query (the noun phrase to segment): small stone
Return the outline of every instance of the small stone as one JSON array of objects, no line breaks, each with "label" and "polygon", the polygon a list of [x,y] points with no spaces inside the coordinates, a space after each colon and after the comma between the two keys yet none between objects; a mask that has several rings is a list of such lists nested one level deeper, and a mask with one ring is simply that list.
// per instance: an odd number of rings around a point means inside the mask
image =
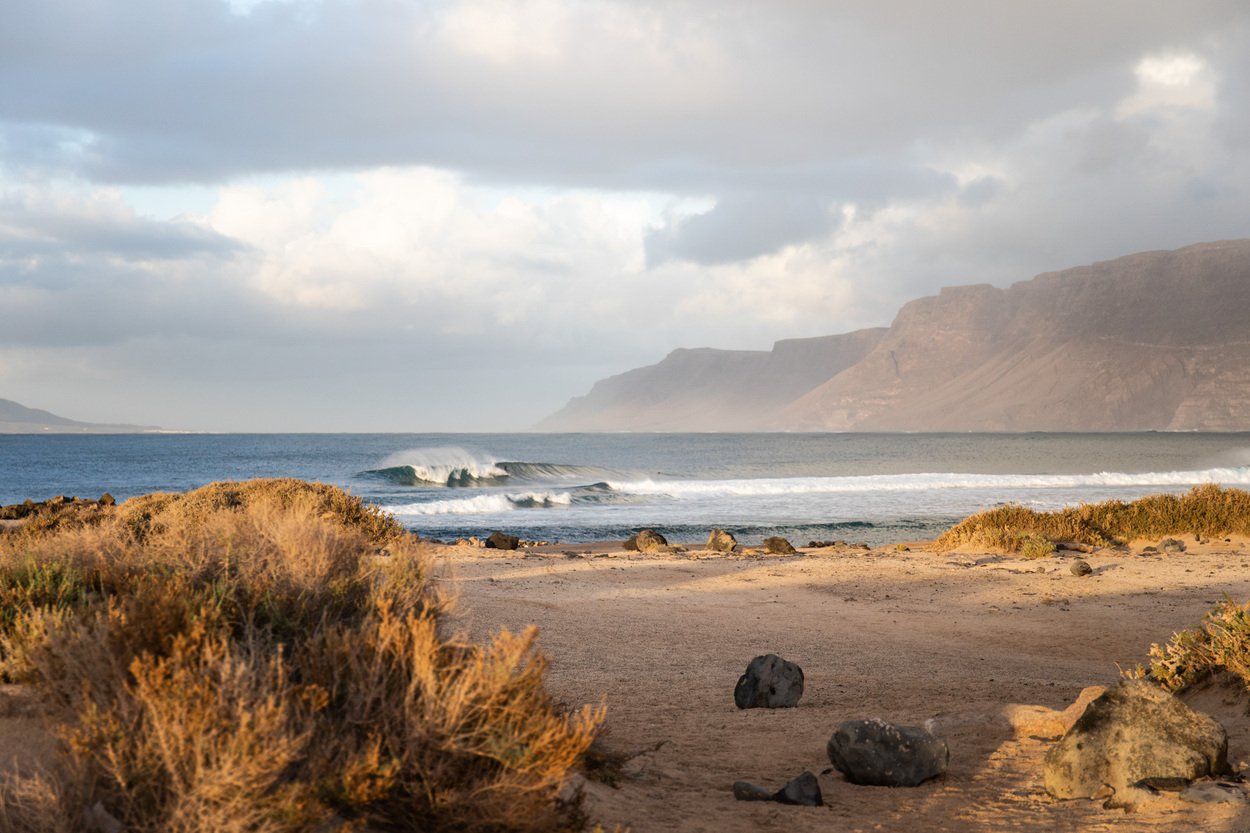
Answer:
[{"label": "small stone", "polygon": [[1146,778],[1136,782],[1133,786],[1140,789],[1146,789],[1164,792],[1180,792],[1190,785],[1190,779],[1179,777],[1168,777],[1158,776]]},{"label": "small stone", "polygon": [[1093,571],[1092,567],[1085,560],[1077,560],[1070,566],[1070,570],[1073,575],[1080,577],[1090,575]]},{"label": "small stone", "polygon": [[734,797],[740,801],[770,801],[774,800],[774,794],[765,788],[750,782],[743,780],[739,780],[733,783],[732,789]]},{"label": "small stone", "polygon": [[783,804],[805,806],[823,806],[823,798],[817,777],[809,771],[805,771],[772,796],[773,800]]},{"label": "small stone", "polygon": [[1157,555],[1159,551],[1156,547],[1152,546],[1147,546],[1142,548],[1142,549],[1139,553],[1140,556],[1144,556]]},{"label": "small stone", "polygon": [[644,529],[629,537],[623,544],[623,548],[630,551],[647,552],[656,551],[668,546],[667,538],[651,529]]},{"label": "small stone", "polygon": [[769,554],[793,554],[797,551],[788,540],[780,536],[770,536],[763,541],[762,546],[765,552]]},{"label": "small stone", "polygon": [[1186,552],[1186,545],[1180,540],[1173,538],[1167,538],[1160,541],[1158,545],[1159,550],[1166,554],[1174,554]]},{"label": "small stone", "polygon": [[122,822],[108,812],[101,801],[97,801],[93,806],[83,809],[83,823],[85,828],[92,833],[123,833],[124,829]]},{"label": "small stone", "polygon": [[1250,799],[1244,791],[1232,786],[1214,782],[1205,782],[1191,785],[1180,793],[1180,799],[1189,803],[1202,804],[1214,804],[1221,803],[1244,804],[1250,803]]},{"label": "small stone", "polygon": [[517,536],[509,535],[499,531],[493,531],[487,538],[484,545],[487,548],[505,550],[515,550],[519,547],[520,540]]}]

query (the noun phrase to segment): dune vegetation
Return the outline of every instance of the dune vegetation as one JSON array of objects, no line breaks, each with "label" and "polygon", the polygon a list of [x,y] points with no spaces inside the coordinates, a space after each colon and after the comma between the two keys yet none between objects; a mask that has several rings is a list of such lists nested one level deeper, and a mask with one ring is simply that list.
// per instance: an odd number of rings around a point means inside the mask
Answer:
[{"label": "dune vegetation", "polygon": [[1148,676],[1174,691],[1182,690],[1215,675],[1228,675],[1240,681],[1241,685],[1250,691],[1250,603],[1242,604],[1226,599],[1209,612],[1199,625],[1175,633],[1169,642],[1163,645],[1153,644],[1150,649],[1148,666],[1137,666],[1129,676],[1142,677]]},{"label": "dune vegetation", "polygon": [[1045,554],[1037,542],[1038,537],[1053,542],[1068,542],[1098,546],[1116,546],[1138,539],[1187,534],[1208,537],[1235,534],[1250,535],[1250,492],[1206,483],[1180,495],[1168,494],[1155,495],[1128,502],[1115,500],[1072,507],[1053,512],[1037,512],[1019,505],[1002,506],[971,516],[947,530],[935,543],[941,549],[951,549],[963,546],[980,546],[1019,552],[1027,547],[1034,554]]},{"label": "dune vegetation", "polygon": [[60,759],[40,772],[9,772],[0,785],[0,831],[318,831],[340,830],[507,831],[574,830],[582,825],[577,799],[558,801],[562,785],[592,743],[603,718],[602,708],[569,712],[544,689],[545,659],[535,647],[535,632],[501,633],[488,644],[475,644],[454,630],[448,617],[453,601],[419,542],[388,517],[335,488],[290,479],[216,484],[181,495],[157,494],[58,518],[54,514],[0,535],[0,676],[37,692],[61,748]]}]

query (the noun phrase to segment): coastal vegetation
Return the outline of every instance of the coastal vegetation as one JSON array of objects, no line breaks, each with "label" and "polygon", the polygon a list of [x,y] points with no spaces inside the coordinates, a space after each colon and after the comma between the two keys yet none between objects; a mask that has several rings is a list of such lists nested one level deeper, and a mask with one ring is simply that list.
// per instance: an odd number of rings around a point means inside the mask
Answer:
[{"label": "coastal vegetation", "polygon": [[1148,676],[1174,691],[1182,690],[1215,675],[1230,675],[1250,691],[1250,603],[1242,604],[1226,599],[1207,613],[1200,625],[1177,632],[1165,645],[1153,644],[1150,649],[1148,667],[1138,665],[1129,676],[1141,677]]},{"label": "coastal vegetation", "polygon": [[544,685],[546,658],[536,649],[534,629],[476,644],[453,628],[448,615],[454,602],[420,543],[389,517],[334,487],[289,479],[213,484],[183,495],[158,494],[66,514],[46,513],[0,535],[0,671],[5,683],[34,689],[60,742],[60,760],[38,772],[10,772],[0,784],[0,831],[271,831],[342,830],[503,831],[574,830],[582,825],[577,796],[557,800],[569,774],[592,743],[604,716],[602,707],[571,712],[551,697]]},{"label": "coastal vegetation", "polygon": [[1053,512],[1037,512],[1021,505],[1006,505],[973,515],[952,527],[939,537],[936,544],[939,548],[951,549],[963,546],[980,546],[1019,552],[1027,546],[1032,553],[1041,554],[1037,539],[1105,547],[1122,545],[1132,540],[1184,534],[1212,537],[1231,534],[1250,535],[1250,492],[1205,483],[1181,495],[1167,494],[1153,495],[1129,502],[1115,500],[1069,507]]}]

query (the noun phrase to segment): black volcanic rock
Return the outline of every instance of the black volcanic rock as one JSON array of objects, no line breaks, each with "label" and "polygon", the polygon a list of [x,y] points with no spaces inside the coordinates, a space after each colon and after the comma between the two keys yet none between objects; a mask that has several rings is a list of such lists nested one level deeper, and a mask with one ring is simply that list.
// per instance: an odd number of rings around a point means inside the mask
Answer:
[{"label": "black volcanic rock", "polygon": [[804,673],[799,665],[785,660],[773,653],[754,657],[736,684],[734,692],[734,701],[739,709],[758,708],[791,708],[797,706],[804,689]]}]

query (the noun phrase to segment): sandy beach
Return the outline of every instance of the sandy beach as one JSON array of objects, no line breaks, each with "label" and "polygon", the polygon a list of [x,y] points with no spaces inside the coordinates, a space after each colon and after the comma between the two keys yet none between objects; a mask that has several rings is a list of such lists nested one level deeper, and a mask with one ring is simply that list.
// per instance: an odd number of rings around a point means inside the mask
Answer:
[{"label": "sandy beach", "polygon": [[[447,546],[438,553],[461,587],[460,621],[477,636],[536,623],[551,664],[551,690],[569,704],[608,702],[608,746],[636,754],[615,786],[585,784],[592,821],[641,833],[673,831],[892,831],[912,826],[929,831],[1250,831],[1250,811],[1230,805],[1192,805],[1165,793],[1131,814],[1087,800],[1056,802],[1042,790],[1042,757],[1061,730],[1056,712],[1072,704],[1086,686],[1114,684],[1120,671],[1145,660],[1149,646],[1198,621],[1221,598],[1250,599],[1250,544],[1235,539],[1190,546],[1184,555],[1137,555],[1145,540],[1124,553],[1104,551],[1083,555],[1095,571],[1082,579],[1068,570],[1077,554],[1033,561],[994,553],[832,549],[782,556],[742,557],[699,552],[652,555],[625,552],[614,546],[559,546],[511,552]],[[933,719],[952,750],[948,775],[912,789],[853,786],[830,768],[824,745],[840,721],[873,717],[910,725]],[[733,702],[733,686],[752,656],[775,652],[805,669],[806,691],[796,709],[738,711]],[[1195,706],[1220,718],[1230,733],[1229,761],[1239,770],[1250,766],[1250,728],[1244,693],[1215,688],[1192,695]],[[806,769],[818,774],[826,807],[809,808],[735,801],[729,788],[739,778],[776,789]]]}]

